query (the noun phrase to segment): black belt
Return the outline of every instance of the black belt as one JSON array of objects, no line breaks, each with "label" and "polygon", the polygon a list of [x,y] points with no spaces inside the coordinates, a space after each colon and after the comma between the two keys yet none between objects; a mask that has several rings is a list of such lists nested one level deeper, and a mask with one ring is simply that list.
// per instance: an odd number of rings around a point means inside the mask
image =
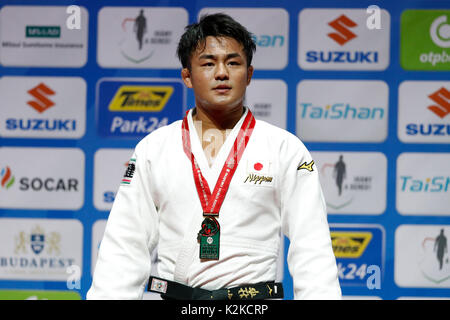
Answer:
[{"label": "black belt", "polygon": [[263,282],[255,284],[242,285],[242,286],[230,288],[225,288],[211,291],[204,289],[190,287],[180,283],[155,277],[150,277],[147,291],[159,293],[163,299],[188,300],[251,300],[274,299],[283,298],[284,296],[283,287],[281,283],[269,282]]}]

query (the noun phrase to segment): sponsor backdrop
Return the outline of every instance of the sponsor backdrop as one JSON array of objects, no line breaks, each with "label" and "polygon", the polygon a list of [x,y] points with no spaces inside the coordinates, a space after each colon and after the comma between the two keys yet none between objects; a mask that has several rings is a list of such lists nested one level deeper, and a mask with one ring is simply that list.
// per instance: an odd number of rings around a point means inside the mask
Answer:
[{"label": "sponsor backdrop", "polygon": [[[180,81],[180,65],[175,56],[176,45],[185,25],[197,21],[199,15],[209,12],[227,12],[249,28],[257,45],[254,79],[249,87],[246,102],[257,118],[286,129],[302,139],[313,155],[321,180],[328,208],[333,247],[336,256],[343,293],[347,299],[450,299],[450,4],[449,0],[355,1],[318,0],[314,1],[271,1],[229,0],[226,8],[220,0],[78,1],[21,1],[3,0],[0,5],[0,299],[84,299],[89,288],[106,220],[135,145],[145,135],[182,117],[187,109],[194,106],[194,96]],[[292,281],[285,260],[280,260],[279,276],[286,287],[286,299],[292,299]],[[145,300],[159,297],[146,294]],[[287,239],[282,254],[286,255]]]}]

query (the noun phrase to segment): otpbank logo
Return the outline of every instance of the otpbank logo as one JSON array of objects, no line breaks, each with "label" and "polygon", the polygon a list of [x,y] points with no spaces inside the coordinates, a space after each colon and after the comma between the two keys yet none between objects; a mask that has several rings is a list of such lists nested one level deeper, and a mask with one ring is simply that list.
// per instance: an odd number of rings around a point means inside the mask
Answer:
[{"label": "otpbank logo", "polygon": [[401,50],[400,61],[403,68],[407,70],[450,70],[450,10],[405,10],[401,16]]},{"label": "otpbank logo", "polygon": [[371,270],[375,269],[380,271],[379,278],[380,283],[384,268],[385,242],[385,232],[382,226],[369,224],[330,224],[330,233],[332,242],[332,246],[336,259],[338,271],[338,275],[341,286],[366,286],[368,280],[372,275]]},{"label": "otpbank logo", "polygon": [[450,155],[445,153],[401,153],[397,160],[397,175],[396,182],[397,186],[396,205],[397,209],[401,214],[408,215],[450,215]]},{"label": "otpbank logo", "polygon": [[79,138],[84,135],[86,118],[86,83],[82,78],[62,77],[8,77],[0,78],[0,94],[2,98],[2,112],[0,116],[0,135],[6,137],[49,138]]},{"label": "otpbank logo", "polygon": [[405,81],[400,84],[399,89],[399,102],[398,133],[399,139],[404,142],[417,143],[450,143],[450,109],[450,81]]},{"label": "otpbank logo", "polygon": [[[373,142],[380,142],[385,140],[387,136],[388,98],[388,86],[384,81],[363,80],[359,81],[347,80],[302,80],[297,87],[297,135],[305,141],[338,141],[354,142],[358,141]],[[322,130],[325,126],[329,130]]]},{"label": "otpbank logo", "polygon": [[151,78],[139,79],[135,78],[131,79],[123,79],[117,78],[111,79],[105,78],[98,81],[97,86],[97,97],[96,101],[97,121],[97,128],[99,135],[106,137],[123,137],[130,138],[143,137],[160,127],[167,125],[182,118],[186,107],[186,89],[180,79],[159,79]]},{"label": "otpbank logo", "polygon": [[310,70],[385,70],[389,64],[389,47],[390,15],[385,9],[381,10],[380,15],[381,29],[372,29],[367,27],[367,9],[308,9],[302,10],[299,14],[298,64],[302,69]]}]

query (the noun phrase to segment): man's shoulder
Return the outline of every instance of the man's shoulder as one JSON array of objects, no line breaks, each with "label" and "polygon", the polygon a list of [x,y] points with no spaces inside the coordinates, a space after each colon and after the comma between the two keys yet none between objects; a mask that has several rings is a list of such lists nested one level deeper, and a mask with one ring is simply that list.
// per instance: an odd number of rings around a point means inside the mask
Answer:
[{"label": "man's shoulder", "polygon": [[257,120],[258,134],[259,138],[263,138],[267,143],[269,145],[271,150],[275,150],[279,157],[284,159],[288,159],[302,155],[308,154],[309,152],[307,148],[300,138],[287,130],[281,128],[262,120]]},{"label": "man's shoulder", "polygon": [[258,127],[258,131],[262,134],[263,134],[267,136],[272,140],[274,140],[280,142],[280,143],[285,142],[296,143],[303,144],[299,137],[295,135],[287,130],[274,125],[267,122],[263,120],[256,120],[256,124]]}]

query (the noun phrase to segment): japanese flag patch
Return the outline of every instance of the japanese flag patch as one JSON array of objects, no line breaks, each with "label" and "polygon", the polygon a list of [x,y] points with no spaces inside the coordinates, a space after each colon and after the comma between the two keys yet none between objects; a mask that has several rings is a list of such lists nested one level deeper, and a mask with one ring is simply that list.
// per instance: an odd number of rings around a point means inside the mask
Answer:
[{"label": "japanese flag patch", "polygon": [[272,164],[269,160],[263,159],[249,159],[247,162],[246,175],[243,181],[244,184],[248,184],[265,187],[272,186],[274,185],[274,177],[272,168]]}]

